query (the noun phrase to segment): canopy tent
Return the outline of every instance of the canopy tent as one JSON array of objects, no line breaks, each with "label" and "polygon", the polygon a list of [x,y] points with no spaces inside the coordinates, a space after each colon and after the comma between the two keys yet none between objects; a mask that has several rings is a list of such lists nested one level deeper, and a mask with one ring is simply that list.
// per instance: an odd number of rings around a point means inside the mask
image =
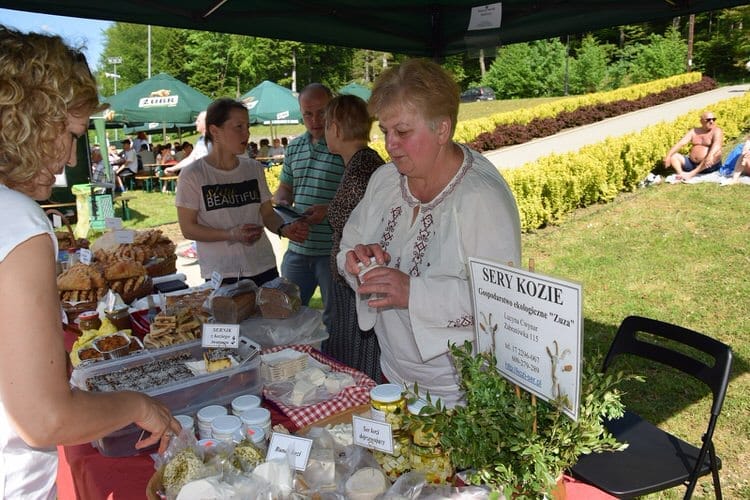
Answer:
[{"label": "canopy tent", "polygon": [[268,123],[272,124],[291,123],[299,123],[302,118],[297,97],[290,90],[275,83],[266,80],[261,83],[240,97],[241,101],[247,106],[251,123]]},{"label": "canopy tent", "polygon": [[352,82],[341,88],[338,91],[339,94],[345,94],[354,95],[361,98],[365,101],[368,101],[371,95],[371,90],[368,88],[359,84]]},{"label": "canopy tent", "polygon": [[[679,16],[747,4],[747,0],[543,0],[508,0],[488,6],[475,0],[320,0],[313,2],[301,2],[297,0],[256,0],[249,2],[234,0],[149,0],[146,4],[141,0],[100,0],[93,6],[91,0],[23,0],[0,0],[1,7],[61,15],[141,24],[149,22],[165,26],[369,49],[417,56],[440,57],[482,48],[493,48],[499,45],[585,32],[601,28]],[[148,8],[149,16],[144,20],[143,7]]]},{"label": "canopy tent", "polygon": [[181,124],[187,125],[194,122],[200,112],[205,110],[211,102],[210,98],[189,86],[165,73],[161,73],[121,92],[104,100],[111,106],[103,113],[108,119],[118,122],[122,122],[132,127],[137,126],[145,126],[150,127],[150,123],[158,123],[165,136],[167,127],[176,128]]}]

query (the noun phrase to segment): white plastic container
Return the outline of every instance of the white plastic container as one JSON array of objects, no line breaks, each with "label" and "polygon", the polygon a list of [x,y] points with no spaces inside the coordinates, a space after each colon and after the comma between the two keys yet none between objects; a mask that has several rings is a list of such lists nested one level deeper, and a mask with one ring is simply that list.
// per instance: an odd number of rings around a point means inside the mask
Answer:
[{"label": "white plastic container", "polygon": [[261,404],[261,398],[255,395],[250,394],[248,395],[243,395],[236,398],[231,402],[232,414],[236,416],[240,416],[244,412],[250,409],[259,408]]},{"label": "white plastic container", "polygon": [[268,451],[267,450],[267,443],[266,436],[265,432],[263,428],[258,426],[248,426],[244,431],[246,436],[251,440],[256,447],[264,452]]},{"label": "white plastic container", "polygon": [[212,422],[216,417],[227,415],[228,411],[225,407],[217,405],[210,405],[200,409],[197,414],[199,437],[201,439],[207,439],[212,438]]},{"label": "white plastic container", "polygon": [[228,442],[236,441],[239,442],[242,438],[242,423],[239,417],[232,415],[221,415],[213,419],[211,425],[212,439]]},{"label": "white plastic container", "polygon": [[187,430],[191,433],[195,434],[194,420],[191,416],[187,415],[174,415],[175,419],[181,424],[182,429]]},{"label": "white plastic container", "polygon": [[240,416],[244,430],[246,433],[248,428],[255,426],[263,429],[265,436],[270,437],[271,433],[271,415],[269,410],[261,407],[248,410],[244,412]]}]

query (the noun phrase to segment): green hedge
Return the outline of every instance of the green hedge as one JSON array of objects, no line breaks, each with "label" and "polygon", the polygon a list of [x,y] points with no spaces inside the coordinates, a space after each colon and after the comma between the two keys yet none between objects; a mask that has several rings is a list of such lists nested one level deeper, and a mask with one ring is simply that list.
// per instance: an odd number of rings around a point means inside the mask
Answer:
[{"label": "green hedge", "polygon": [[[697,111],[692,111],[671,122],[665,122],[645,128],[640,132],[609,139],[597,144],[586,146],[573,153],[551,155],[513,169],[500,171],[514,193],[520,210],[522,230],[529,231],[561,221],[566,214],[577,208],[600,202],[610,202],[620,191],[633,191],[641,180],[656,167],[660,165],[665,154],[687,131],[697,123]],[[750,125],[750,93],[740,97],[729,99],[712,106],[712,110],[721,118],[721,125],[725,134],[725,142],[735,141]]]}]

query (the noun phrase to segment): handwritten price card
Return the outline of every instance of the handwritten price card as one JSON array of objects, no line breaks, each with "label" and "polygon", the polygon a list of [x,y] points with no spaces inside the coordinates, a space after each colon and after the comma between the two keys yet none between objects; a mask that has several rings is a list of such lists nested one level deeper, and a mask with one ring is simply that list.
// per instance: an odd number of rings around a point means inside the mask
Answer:
[{"label": "handwritten price card", "polygon": [[494,352],[498,371],[512,382],[547,401],[565,397],[564,412],[577,421],[579,406],[582,346],[582,290],[580,284],[561,280],[540,274],[470,257],[469,264],[471,273],[477,350]]}]

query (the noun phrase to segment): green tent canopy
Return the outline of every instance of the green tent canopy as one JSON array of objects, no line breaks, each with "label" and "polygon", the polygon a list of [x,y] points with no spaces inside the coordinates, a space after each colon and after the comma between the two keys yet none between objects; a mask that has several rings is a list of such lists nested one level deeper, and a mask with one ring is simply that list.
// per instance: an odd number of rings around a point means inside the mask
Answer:
[{"label": "green tent canopy", "polygon": [[205,109],[211,103],[211,99],[198,91],[165,73],[161,73],[106,99],[110,106],[109,110],[105,111],[105,116],[109,116],[112,120],[126,123],[131,126],[153,123],[159,123],[163,128],[169,124],[194,122],[198,114]]},{"label": "green tent canopy", "polygon": [[346,95],[346,94],[353,95],[359,97],[365,101],[368,101],[371,95],[371,90],[364,86],[356,83],[352,82],[343,87],[338,90],[338,93]]},{"label": "green tent canopy", "polygon": [[240,100],[247,106],[251,123],[267,123],[271,124],[298,123],[302,120],[298,99],[290,90],[275,83],[266,80],[241,96]]}]

